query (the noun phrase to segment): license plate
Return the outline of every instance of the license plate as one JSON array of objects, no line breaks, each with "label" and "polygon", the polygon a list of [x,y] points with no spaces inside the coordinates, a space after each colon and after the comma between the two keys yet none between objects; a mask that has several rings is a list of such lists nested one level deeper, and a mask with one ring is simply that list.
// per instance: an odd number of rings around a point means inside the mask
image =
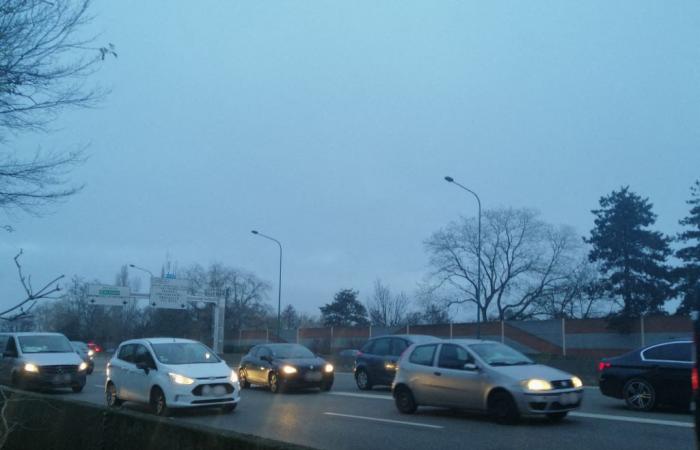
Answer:
[{"label": "license plate", "polygon": [[225,395],[226,393],[226,388],[223,386],[204,386],[202,389],[202,396],[212,397],[216,397]]},{"label": "license plate", "polygon": [[313,382],[320,381],[322,377],[321,374],[322,373],[308,373],[307,375],[306,373],[305,379],[306,381]]},{"label": "license plate", "polygon": [[69,374],[65,374],[61,375],[55,375],[51,381],[55,384],[61,384],[69,382],[71,378]]},{"label": "license plate", "polygon": [[574,393],[565,393],[567,394],[562,394],[559,399],[559,403],[563,405],[569,405],[577,403],[579,400],[578,394]]}]

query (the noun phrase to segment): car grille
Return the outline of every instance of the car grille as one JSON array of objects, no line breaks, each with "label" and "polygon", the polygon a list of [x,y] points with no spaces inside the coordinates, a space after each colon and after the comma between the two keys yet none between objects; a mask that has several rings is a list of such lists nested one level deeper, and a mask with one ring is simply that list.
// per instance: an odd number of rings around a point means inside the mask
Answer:
[{"label": "car grille", "polygon": [[570,380],[559,380],[555,381],[552,381],[551,384],[553,389],[564,389],[573,388],[573,382]]},{"label": "car grille", "polygon": [[312,365],[308,366],[298,366],[298,371],[300,375],[304,375],[317,373],[322,372],[322,365]]},{"label": "car grille", "polygon": [[216,384],[206,384],[200,385],[196,387],[192,390],[193,395],[198,396],[202,396],[204,387],[207,386],[210,388],[223,387],[225,390],[226,394],[231,394],[234,390],[230,384],[226,383],[220,383]]},{"label": "car grille", "polygon": [[72,365],[53,365],[49,366],[40,366],[40,372],[44,374],[73,374],[78,372],[78,366]]}]

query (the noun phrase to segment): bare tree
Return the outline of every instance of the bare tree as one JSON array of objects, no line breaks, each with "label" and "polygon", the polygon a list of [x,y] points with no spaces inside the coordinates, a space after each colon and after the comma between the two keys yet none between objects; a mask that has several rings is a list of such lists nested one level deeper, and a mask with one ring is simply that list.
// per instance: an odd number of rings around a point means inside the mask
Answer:
[{"label": "bare tree", "polygon": [[25,297],[12,307],[0,312],[0,319],[8,321],[13,321],[27,317],[40,300],[56,298],[52,295],[60,291],[60,287],[57,283],[65,276],[63,275],[57,276],[37,290],[33,289],[31,275],[24,275],[20,261],[20,257],[24,254],[22,250],[14,257],[15,264],[17,268],[19,278],[25,293]]},{"label": "bare tree", "polygon": [[[554,227],[540,220],[537,213],[531,210],[506,208],[484,211],[481,260],[477,261],[478,238],[476,220],[463,218],[434,233],[425,243],[433,270],[430,276],[434,289],[448,292],[446,303],[450,305],[475,305],[482,321],[487,320],[494,308],[498,319],[521,319],[531,317],[537,314],[538,299],[556,289],[569,278],[581,245],[573,230],[568,227]],[[481,264],[483,278],[477,281],[477,264]],[[477,301],[475,293],[478,282],[481,286],[481,298]]]},{"label": "bare tree", "polygon": [[406,294],[402,292],[396,295],[392,295],[390,288],[378,279],[374,283],[374,289],[373,294],[368,303],[367,307],[372,325],[381,326],[396,326],[405,323],[410,302]]},{"label": "bare tree", "polygon": [[[0,0],[0,141],[7,145],[8,136],[27,131],[47,131],[47,125],[65,108],[94,106],[107,92],[86,83],[106,55],[116,56],[113,45],[99,47],[94,45],[95,37],[86,35],[82,32],[91,19],[88,13],[91,0]],[[32,157],[24,158],[5,150],[0,158],[0,209],[9,210],[17,208],[36,213],[42,206],[67,198],[80,190],[81,186],[68,186],[66,177],[76,165],[84,161],[81,151],[62,153],[48,153],[36,152]]]}]

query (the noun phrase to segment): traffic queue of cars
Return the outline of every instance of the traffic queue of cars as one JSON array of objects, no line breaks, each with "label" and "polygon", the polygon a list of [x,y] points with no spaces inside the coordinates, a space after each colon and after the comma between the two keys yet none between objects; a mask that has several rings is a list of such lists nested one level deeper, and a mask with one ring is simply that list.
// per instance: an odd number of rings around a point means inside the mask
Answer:
[{"label": "traffic queue of cars", "polygon": [[[353,373],[358,389],[367,391],[375,386],[390,386],[397,409],[402,413],[411,414],[421,406],[446,407],[487,413],[500,422],[511,423],[523,416],[540,416],[558,422],[580,406],[584,397],[582,380],[577,376],[537,363],[518,351],[500,342],[469,339],[445,340],[430,336],[396,335],[372,338],[358,351],[353,351],[355,358]],[[231,413],[241,400],[240,391],[253,385],[264,386],[275,394],[294,389],[316,388],[325,391],[332,389],[335,377],[333,365],[304,346],[296,344],[263,344],[252,347],[235,370],[202,343],[186,339],[170,338],[150,338],[125,341],[119,345],[106,366],[105,399],[108,406],[116,407],[127,401],[145,404],[157,415],[165,415],[177,408],[216,407]],[[600,390],[603,395],[623,399],[630,409],[647,411],[661,405],[689,406],[691,399],[691,376],[693,365],[693,342],[688,340],[679,340],[649,346],[617,357],[604,359],[598,364]],[[26,389],[69,388],[80,393],[94,367],[95,350],[85,343],[69,340],[60,333],[0,333],[0,383]]]}]

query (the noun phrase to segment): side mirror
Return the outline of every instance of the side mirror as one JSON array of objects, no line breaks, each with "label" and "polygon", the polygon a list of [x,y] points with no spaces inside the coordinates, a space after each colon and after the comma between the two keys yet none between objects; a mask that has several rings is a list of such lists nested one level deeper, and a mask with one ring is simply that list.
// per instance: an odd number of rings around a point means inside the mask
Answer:
[{"label": "side mirror", "polygon": [[467,371],[478,371],[479,369],[479,368],[476,364],[472,363],[467,363],[462,367]]}]

